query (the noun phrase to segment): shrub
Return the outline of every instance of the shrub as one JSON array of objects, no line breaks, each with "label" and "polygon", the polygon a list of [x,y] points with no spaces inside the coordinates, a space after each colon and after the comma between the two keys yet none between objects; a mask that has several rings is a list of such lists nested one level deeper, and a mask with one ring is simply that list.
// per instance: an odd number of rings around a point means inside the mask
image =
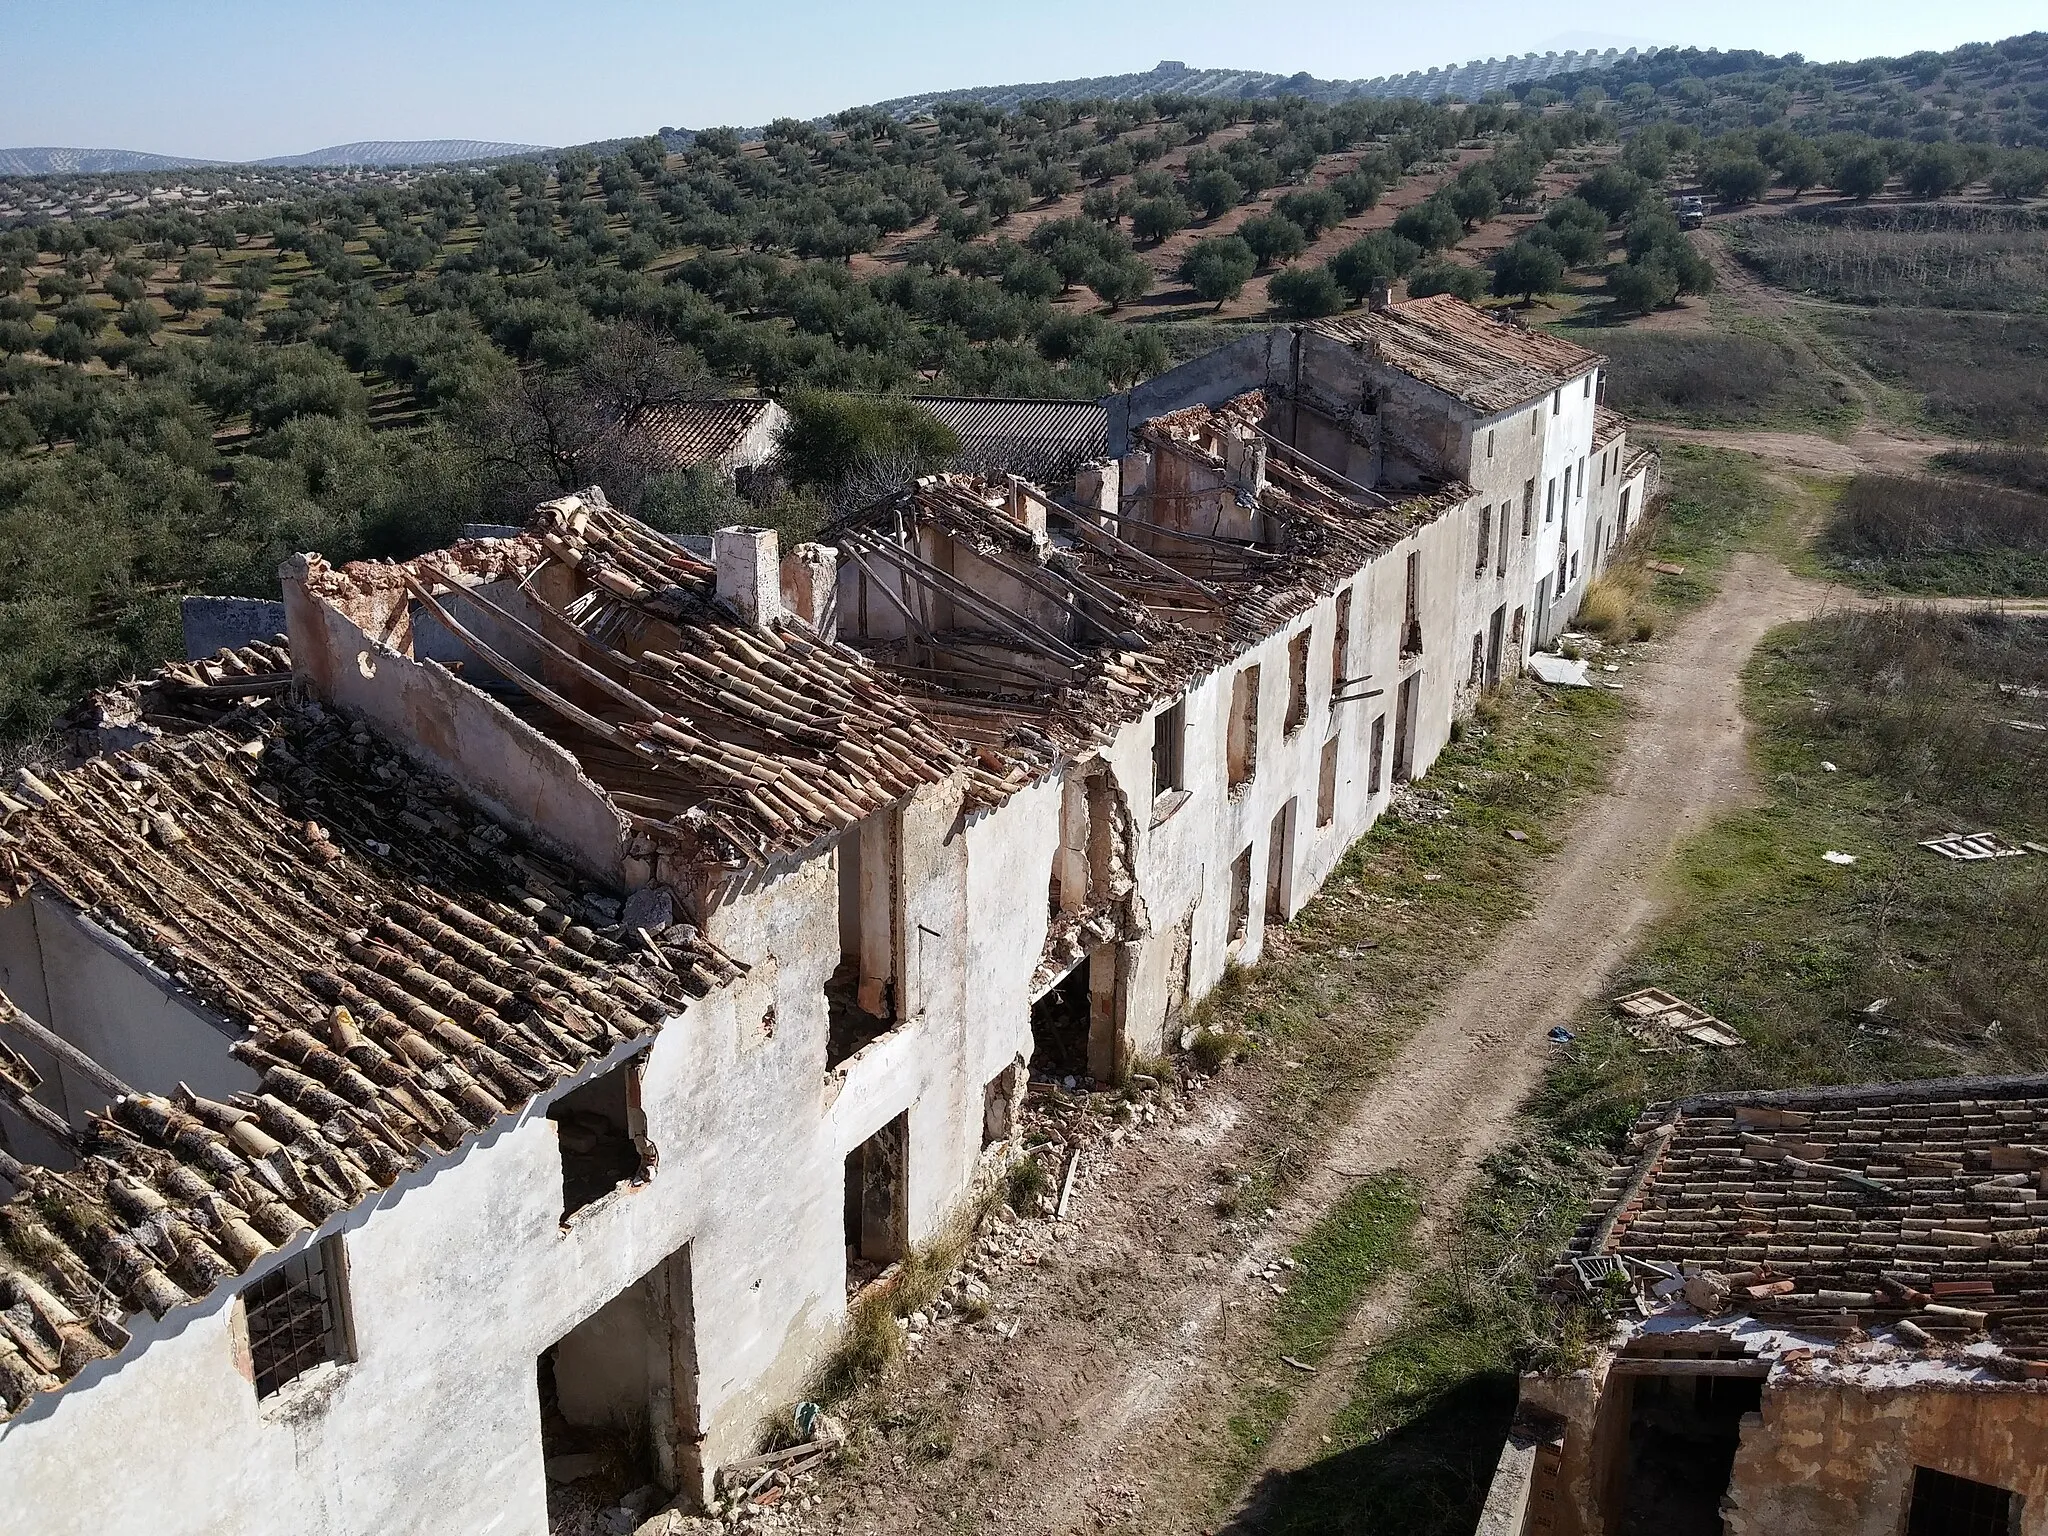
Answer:
[{"label": "shrub", "polygon": [[1659,262],[1653,258],[1645,262],[1621,264],[1610,271],[1607,280],[1607,290],[1617,309],[1630,313],[1643,313],[1672,302],[1678,294],[1678,280]]},{"label": "shrub", "polygon": [[1257,268],[1257,258],[1245,240],[1233,235],[1195,241],[1184,255],[1178,269],[1178,276],[1202,298],[1220,306],[1238,294]]},{"label": "shrub", "polygon": [[940,468],[959,452],[959,442],[953,431],[909,399],[798,390],[783,401],[791,416],[776,446],[785,471],[793,485],[833,489],[864,464],[901,459],[919,475]]},{"label": "shrub", "polygon": [[1449,294],[1467,302],[1475,302],[1488,291],[1487,275],[1477,269],[1447,260],[1439,260],[1410,273],[1407,282],[1407,292],[1412,297],[1425,297],[1440,294]]},{"label": "shrub", "polygon": [[1273,304],[1288,318],[1307,319],[1335,313],[1344,307],[1345,297],[1336,280],[1325,266],[1298,265],[1289,267],[1273,277],[1268,288]]}]

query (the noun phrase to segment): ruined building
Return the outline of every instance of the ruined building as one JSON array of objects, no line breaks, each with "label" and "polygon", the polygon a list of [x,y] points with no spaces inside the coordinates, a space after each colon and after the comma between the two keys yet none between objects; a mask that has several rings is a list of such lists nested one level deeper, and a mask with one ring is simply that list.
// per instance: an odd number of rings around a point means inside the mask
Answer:
[{"label": "ruined building", "polygon": [[546,1526],[545,1459],[571,1435],[625,1427],[656,1482],[691,1496],[803,1393],[859,1286],[935,1232],[1006,1156],[1028,1073],[1111,1082],[1176,1039],[1183,1011],[1293,914],[1404,781],[1427,771],[1460,713],[1563,619],[1655,472],[1597,411],[1599,358],[1435,299],[1254,339],[1112,403],[1114,449],[1060,487],[959,475],[928,478],[789,552],[758,528],[672,541],[611,508],[597,487],[540,506],[528,528],[394,564],[291,560],[282,573],[288,632],[99,696],[76,716],[79,760],[0,794],[0,1449],[10,1531],[537,1532]]},{"label": "ruined building", "polygon": [[1479,1529],[1488,1536],[1609,1536],[1635,1530],[1761,1536],[2039,1536],[2048,1530],[2048,1077],[1962,1080],[1707,1097],[1654,1108],[1639,1121],[1626,1159],[1552,1280],[1559,1291],[1597,1296],[1620,1320],[1585,1367],[1525,1378],[1520,1413]]}]

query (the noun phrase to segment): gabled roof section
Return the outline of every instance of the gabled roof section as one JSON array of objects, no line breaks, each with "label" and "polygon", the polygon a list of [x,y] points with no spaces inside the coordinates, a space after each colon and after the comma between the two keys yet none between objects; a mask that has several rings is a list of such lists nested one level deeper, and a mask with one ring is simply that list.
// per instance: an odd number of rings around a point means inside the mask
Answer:
[{"label": "gabled roof section", "polygon": [[1595,411],[1595,421],[1592,446],[1597,449],[1612,443],[1615,439],[1626,431],[1628,423],[1621,415],[1604,405],[1597,405]]},{"label": "gabled roof section", "polygon": [[1313,322],[1316,331],[1369,352],[1375,359],[1487,414],[1507,410],[1548,393],[1605,361],[1597,354],[1556,336],[1522,327],[1446,294],[1395,303],[1384,309],[1345,314]]},{"label": "gabled roof section", "polygon": [[96,1080],[113,1104],[71,1124],[38,1098],[17,1009],[0,997],[0,1096],[79,1155],[62,1173],[0,1154],[0,1174],[13,1191],[0,1213],[0,1397],[9,1411],[126,1344],[124,1317],[143,1309],[160,1316],[231,1281],[278,1247],[466,1143],[510,1113],[646,1035],[740,972],[685,924],[645,937],[624,928],[616,894],[592,889],[366,730],[314,704],[298,704],[258,678],[218,723],[41,776],[25,772],[0,807],[0,904],[38,893],[64,904],[142,955],[194,1005],[247,1032],[224,1049],[249,1069],[255,1088],[220,1100]]},{"label": "gabled roof section", "polygon": [[1610,1255],[1679,1272],[1684,1265],[1712,1271],[1728,1281],[1727,1307],[1795,1329],[1864,1329],[1905,1320],[1937,1342],[1964,1343],[1986,1328],[2013,1354],[2048,1362],[2048,1077],[1954,1080],[1699,1098],[1652,1109],[1636,1123],[1637,1156],[1624,1162],[1570,1250],[1580,1260]]},{"label": "gabled roof section", "polygon": [[1033,398],[917,397],[916,403],[951,428],[960,441],[959,465],[975,473],[1009,472],[1049,485],[1070,479],[1081,465],[1104,458],[1108,450],[1108,409],[1102,402]]},{"label": "gabled roof section", "polygon": [[676,402],[648,408],[637,421],[635,429],[649,441],[665,464],[676,469],[722,460],[774,406],[765,398],[732,398],[715,400]]}]

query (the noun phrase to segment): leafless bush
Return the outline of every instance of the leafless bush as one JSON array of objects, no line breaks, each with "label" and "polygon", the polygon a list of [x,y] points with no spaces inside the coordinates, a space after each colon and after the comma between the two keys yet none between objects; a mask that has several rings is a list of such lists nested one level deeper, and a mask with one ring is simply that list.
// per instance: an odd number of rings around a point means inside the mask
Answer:
[{"label": "leafless bush", "polygon": [[1991,314],[1919,309],[1879,309],[1828,314],[1822,322],[1863,367],[1919,397],[1924,414],[1933,422],[1966,438],[2038,443],[2048,432],[2048,315]]},{"label": "leafless bush", "polygon": [[1845,490],[1827,535],[1830,547],[1843,555],[1909,560],[1931,554],[2010,550],[2048,553],[2048,498],[1961,481],[1867,474],[1856,477]]},{"label": "leafless bush", "polygon": [[2048,222],[2030,212],[1935,205],[1900,209],[1816,210],[1810,215],[1750,219],[1739,233],[1738,249],[1743,260],[1773,284],[1850,303],[1930,306],[1961,309],[2034,310],[2048,302]]},{"label": "leafless bush", "polygon": [[1681,417],[1737,423],[1757,421],[1785,411],[1824,412],[1837,406],[1822,381],[1810,377],[1784,348],[1761,338],[1743,335],[1708,336],[1619,330],[1601,333],[1593,344],[1611,359],[1608,403],[1623,414],[1646,417]]},{"label": "leafless bush", "polygon": [[1937,469],[1991,481],[2016,489],[2048,496],[2048,449],[2015,447],[1989,447],[1951,452],[1936,456],[1932,463]]}]

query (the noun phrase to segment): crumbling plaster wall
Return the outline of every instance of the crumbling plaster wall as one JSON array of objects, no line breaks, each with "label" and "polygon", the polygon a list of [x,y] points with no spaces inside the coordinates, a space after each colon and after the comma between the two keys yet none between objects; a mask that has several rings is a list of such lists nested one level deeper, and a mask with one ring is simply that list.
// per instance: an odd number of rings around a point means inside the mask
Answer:
[{"label": "crumbling plaster wall", "polygon": [[453,1159],[344,1217],[357,1359],[259,1401],[236,1360],[232,1305],[224,1295],[171,1315],[163,1337],[0,1428],[12,1535],[211,1536],[231,1509],[237,1531],[372,1536],[475,1530],[543,1536],[546,1521],[536,1369],[539,1354],[687,1243],[691,1251],[705,1467],[749,1453],[762,1420],[791,1402],[843,1317],[839,1155],[819,1112],[823,1074],[786,1039],[742,1043],[767,1006],[773,981],[756,973],[671,1021],[648,1049],[641,1097],[660,1162],[651,1180],[587,1206],[564,1228],[557,1131],[539,1099]]},{"label": "crumbling plaster wall", "polygon": [[[1599,390],[1598,368],[1567,381],[1559,390],[1534,402],[1544,456],[1536,492],[1537,540],[1530,572],[1531,603],[1537,583],[1549,576],[1551,600],[1536,631],[1545,640],[1567,627],[1591,578],[1589,497],[1581,465],[1592,471],[1592,441]],[[1553,479],[1558,485],[1556,516],[1546,519],[1547,488]],[[1556,578],[1561,555],[1566,563],[1566,578],[1561,593]],[[1564,473],[1570,468],[1572,477],[1569,498],[1564,495]],[[1576,577],[1570,572],[1570,555],[1580,556]]]},{"label": "crumbling plaster wall", "polygon": [[417,660],[410,654],[410,622],[397,622],[390,642],[365,631],[374,616],[353,616],[309,591],[307,557],[298,557],[281,572],[295,675],[321,700],[365,717],[417,761],[458,781],[495,816],[531,834],[588,873],[615,884],[632,884],[626,858],[627,822],[601,789],[583,774],[573,755],[439,664]]},{"label": "crumbling plaster wall", "polygon": [[1726,1520],[1728,1536],[1896,1536],[1903,1527],[1915,1466],[1922,1466],[2023,1494],[2020,1536],[2048,1536],[2048,1393],[2033,1383],[1951,1390],[1872,1390],[1780,1379],[1763,1393],[1761,1421],[1745,1424],[1733,1471]]}]

